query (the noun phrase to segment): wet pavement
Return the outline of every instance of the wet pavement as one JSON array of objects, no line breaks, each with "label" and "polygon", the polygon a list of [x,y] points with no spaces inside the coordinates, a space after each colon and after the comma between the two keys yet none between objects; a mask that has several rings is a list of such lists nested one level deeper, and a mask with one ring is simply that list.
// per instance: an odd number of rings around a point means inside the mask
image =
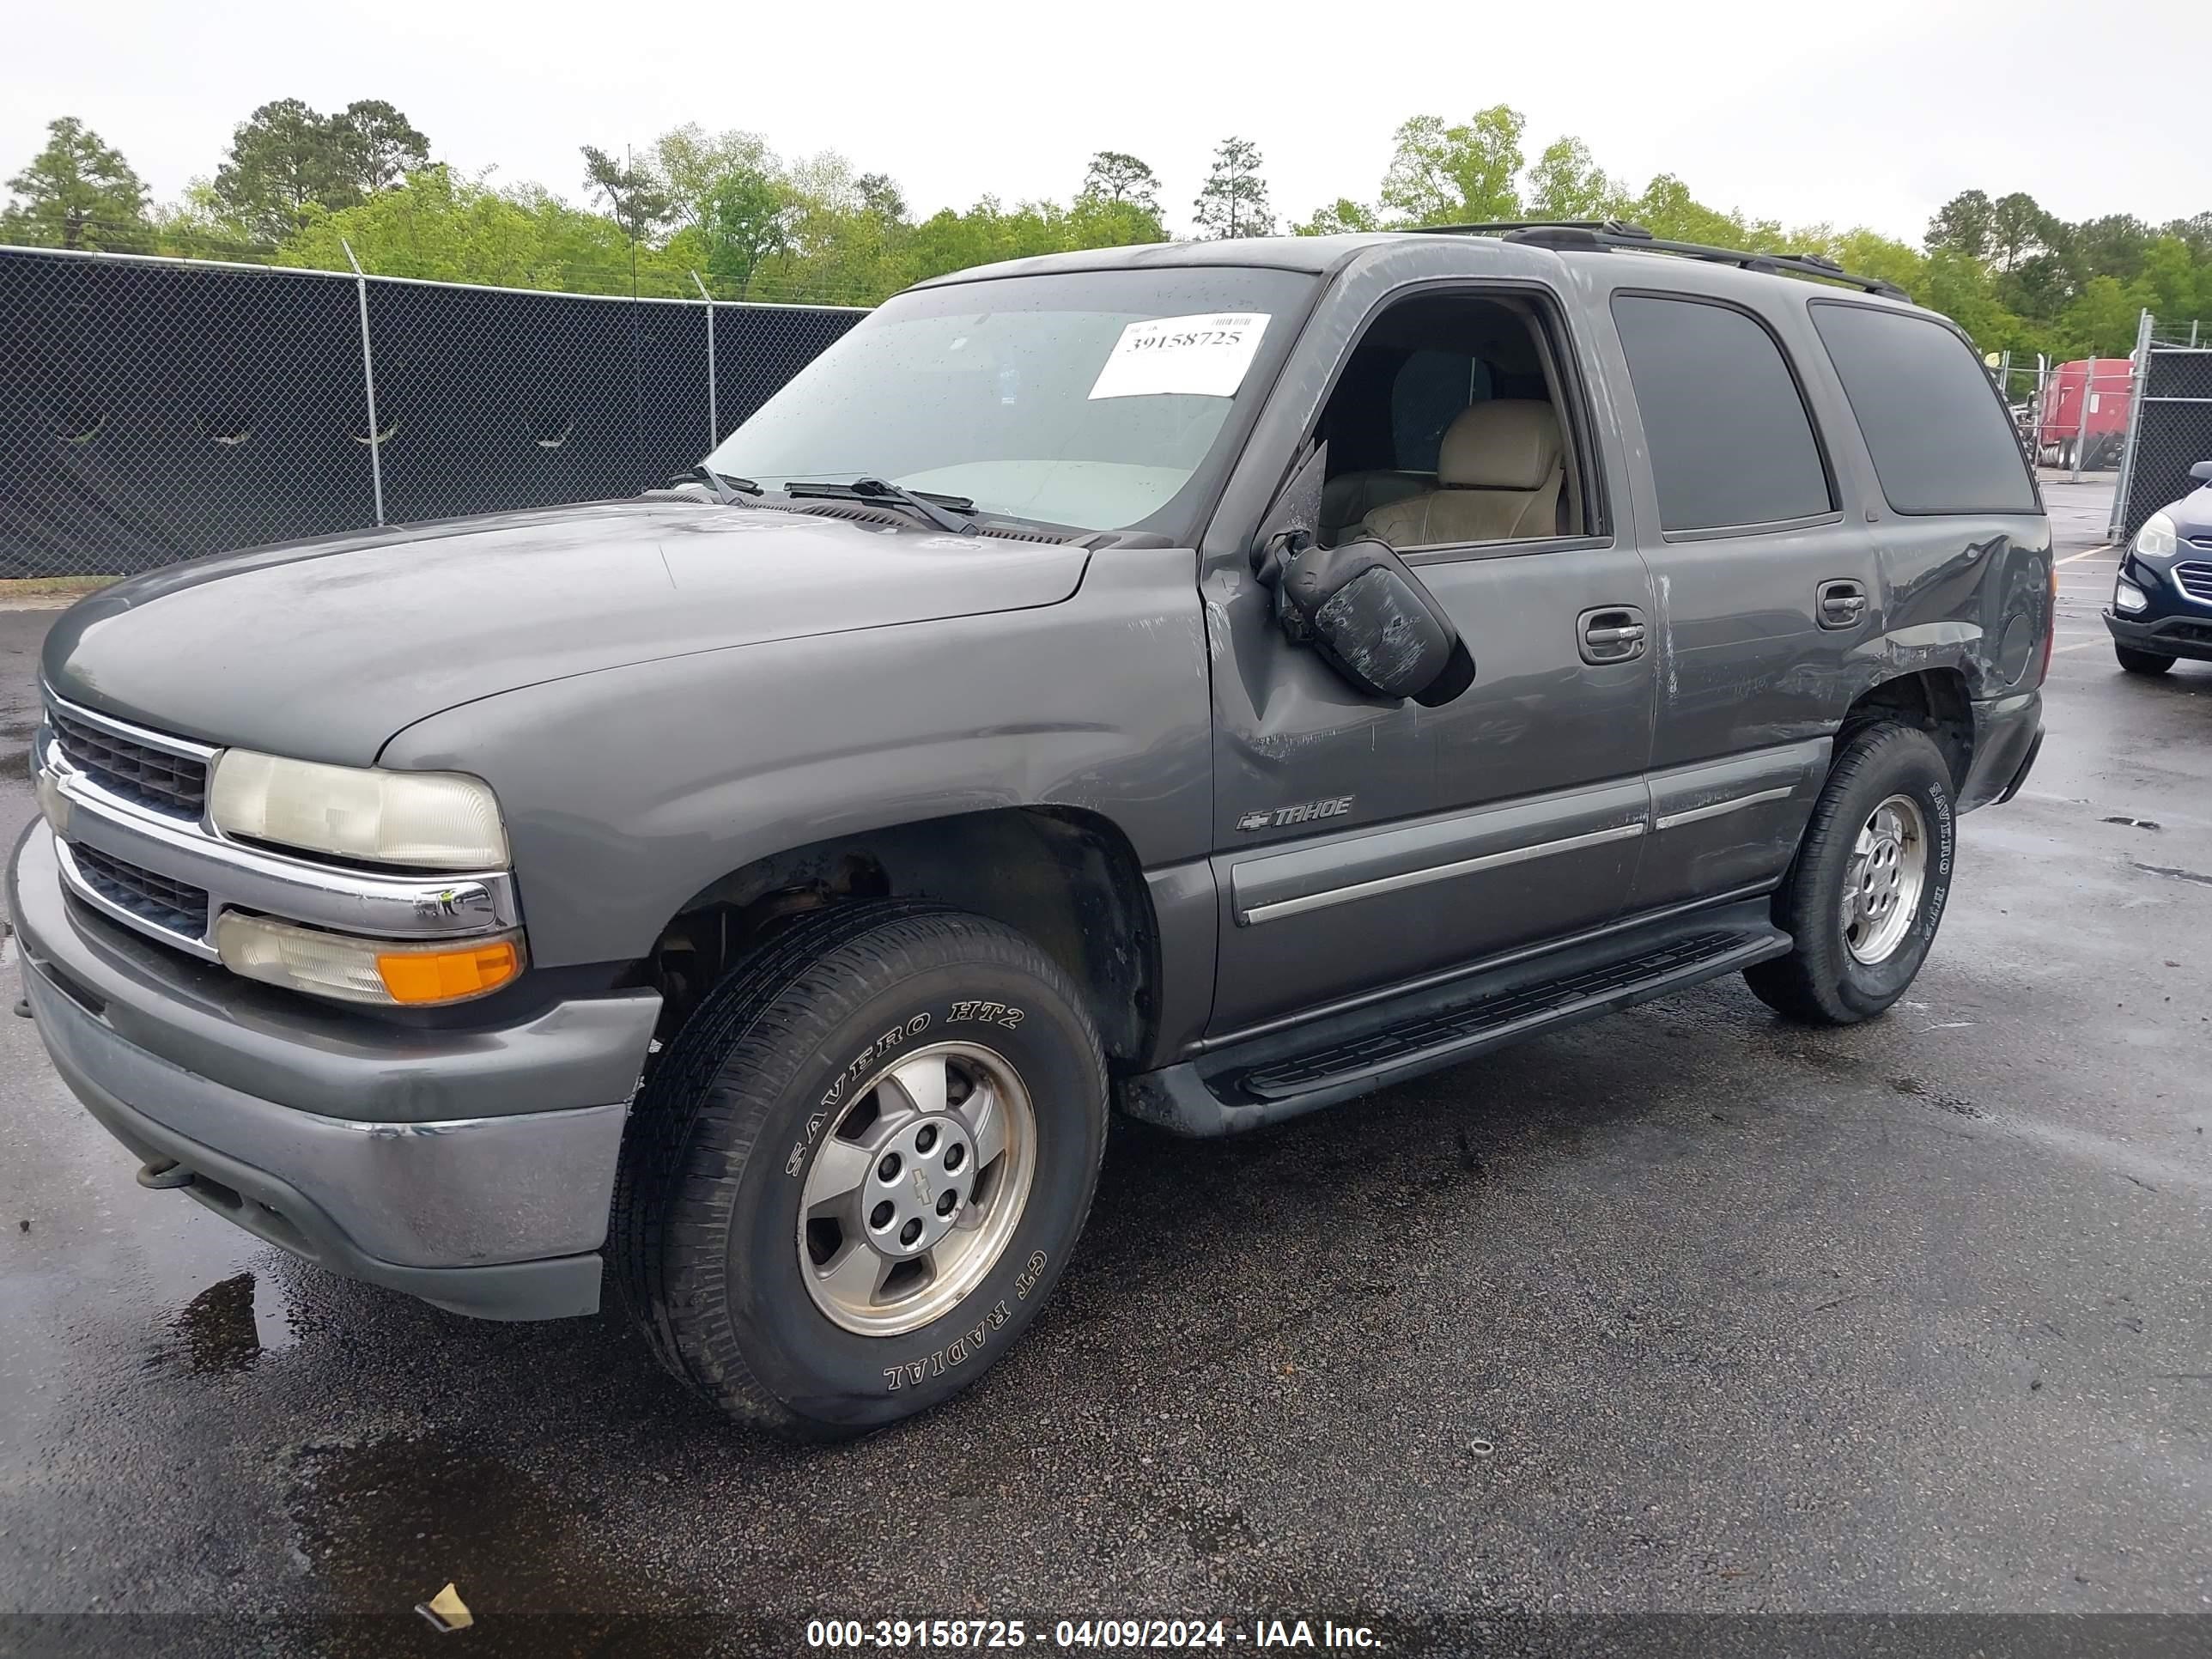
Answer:
[{"label": "wet pavement", "polygon": [[[1962,821],[1960,868],[1941,939],[1911,997],[1883,1022],[1838,1033],[1787,1027],[1729,980],[1232,1144],[1185,1144],[1118,1123],[1090,1231],[1034,1334],[949,1409],[858,1445],[795,1450],[730,1428],[684,1398],[613,1316],[535,1327],[478,1324],[296,1264],[175,1194],[149,1193],[49,1071],[29,1023],[0,1018],[0,1613],[109,1616],[0,1624],[0,1650],[291,1651],[294,1640],[337,1651],[802,1651],[806,1619],[1194,1615],[1368,1622],[1402,1649],[1455,1646],[1477,1613],[2212,1611],[2212,669],[2185,665],[2159,683],[2120,675],[2095,614],[2112,582],[2101,489],[2051,487],[2067,556],[2042,762],[2018,802]],[[0,611],[0,830],[10,837],[33,810],[21,776],[36,643],[53,611]],[[453,1580],[480,1622],[441,1639],[409,1610]],[[386,1622],[286,1626],[331,1613],[382,1614]]]}]

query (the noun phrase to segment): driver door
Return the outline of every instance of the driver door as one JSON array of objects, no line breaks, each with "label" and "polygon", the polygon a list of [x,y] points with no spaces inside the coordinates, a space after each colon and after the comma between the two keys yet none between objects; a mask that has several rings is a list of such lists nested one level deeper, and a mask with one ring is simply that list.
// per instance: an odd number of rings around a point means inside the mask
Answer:
[{"label": "driver door", "polygon": [[[1498,289],[1478,288],[1379,307],[1344,368],[1319,428],[1333,445],[1401,474],[1444,476],[1510,477],[1510,457],[1454,455],[1446,437],[1458,415],[1430,419],[1420,401],[1438,384],[1522,403],[1549,402],[1559,430],[1565,507],[1518,538],[1399,546],[1397,550],[1452,619],[1476,663],[1473,685],[1437,708],[1363,696],[1277,625],[1273,595],[1235,558],[1213,561],[1206,577],[1214,660],[1217,884],[1224,908],[1212,1036],[1231,1036],[1606,923],[1626,904],[1648,815],[1644,781],[1656,696],[1651,641],[1633,635],[1656,614],[1645,568],[1627,536],[1615,536],[1605,504],[1628,499],[1613,483],[1621,460],[1590,444],[1577,367],[1555,297],[1519,285],[1501,315]],[[1394,523],[1427,523],[1416,501],[1393,504]],[[1467,501],[1448,497],[1432,517],[1449,527]],[[1463,371],[1439,376],[1437,357],[1456,353]]]}]

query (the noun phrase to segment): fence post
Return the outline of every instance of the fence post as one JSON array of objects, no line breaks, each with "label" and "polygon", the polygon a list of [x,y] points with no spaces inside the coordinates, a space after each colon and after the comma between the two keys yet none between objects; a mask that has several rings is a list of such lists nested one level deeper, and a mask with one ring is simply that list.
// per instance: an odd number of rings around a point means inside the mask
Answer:
[{"label": "fence post", "polygon": [[2073,447],[2073,457],[2068,482],[2076,483],[2082,482],[2083,465],[2089,441],[2089,412],[2095,386],[2097,358],[2093,347],[2091,355],[2085,360],[2084,373],[2076,413],[2076,434]]},{"label": "fence post", "polygon": [[2154,319],[2147,307],[2140,312],[2137,338],[2132,362],[2134,366],[2130,390],[2130,404],[2121,463],[2106,532],[2108,541],[2117,541],[2124,535],[2129,501],[2136,460],[2137,440],[2148,386]]},{"label": "fence post", "polygon": [[690,272],[706,304],[708,395],[710,428],[708,453],[720,443],[717,404],[714,324],[714,307],[712,297],[695,269]]},{"label": "fence post", "polygon": [[375,523],[381,527],[386,522],[380,468],[381,428],[379,425],[366,276],[347,240],[341,238],[341,245],[356,275],[368,422],[368,447],[371,464]]}]

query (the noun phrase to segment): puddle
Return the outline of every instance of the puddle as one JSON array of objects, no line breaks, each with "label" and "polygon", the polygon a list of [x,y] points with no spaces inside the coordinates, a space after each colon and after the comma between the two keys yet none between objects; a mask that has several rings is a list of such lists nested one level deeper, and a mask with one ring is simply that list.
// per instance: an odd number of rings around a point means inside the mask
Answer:
[{"label": "puddle", "polygon": [[[436,1433],[392,1435],[356,1445],[315,1444],[299,1449],[290,1460],[295,1484],[289,1504],[301,1551],[335,1613],[401,1615],[398,1629],[383,1628],[385,1638],[404,1632],[410,1641],[431,1634],[411,1613],[411,1607],[453,1582],[478,1621],[471,1636],[533,1641],[554,1634],[542,1626],[549,1617],[580,1625],[664,1610],[666,1601],[641,1577],[617,1570],[606,1542],[594,1536],[597,1505],[555,1491],[499,1456]],[[378,1637],[375,1620],[364,1624],[362,1649],[386,1659],[396,1649]],[[573,1639],[582,1632],[563,1627],[558,1634]]]},{"label": "puddle", "polygon": [[224,1375],[250,1370],[265,1354],[291,1347],[297,1338],[290,1310],[276,1285],[252,1272],[240,1272],[204,1290],[179,1311],[171,1325],[174,1340],[159,1349],[145,1361],[148,1370],[179,1364],[195,1375]]}]

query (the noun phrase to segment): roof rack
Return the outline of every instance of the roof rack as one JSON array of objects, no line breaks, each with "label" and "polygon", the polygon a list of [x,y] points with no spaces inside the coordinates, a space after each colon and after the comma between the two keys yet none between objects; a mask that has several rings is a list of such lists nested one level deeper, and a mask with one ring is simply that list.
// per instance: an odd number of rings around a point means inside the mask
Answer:
[{"label": "roof rack", "polygon": [[1871,293],[1910,300],[1907,291],[1888,280],[1850,273],[1833,260],[1815,252],[1772,253],[1755,252],[1657,238],[1647,228],[1622,220],[1508,221],[1412,228],[1423,234],[1492,235],[1505,240],[1562,249],[1609,250],[1614,248],[1662,252],[1767,273],[1790,272],[1850,285]]}]

